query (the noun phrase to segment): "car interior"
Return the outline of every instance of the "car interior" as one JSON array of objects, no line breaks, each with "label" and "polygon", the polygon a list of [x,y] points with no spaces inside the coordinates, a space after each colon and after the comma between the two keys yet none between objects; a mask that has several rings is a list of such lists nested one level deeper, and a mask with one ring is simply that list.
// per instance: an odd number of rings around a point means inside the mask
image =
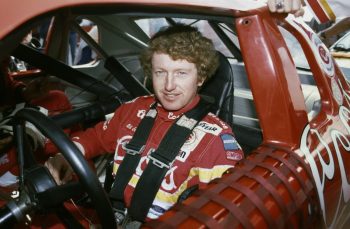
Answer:
[{"label": "car interior", "polygon": [[[254,99],[250,88],[239,47],[239,40],[234,28],[233,18],[214,15],[210,16],[192,12],[187,12],[184,8],[182,14],[172,13],[170,9],[163,9],[158,13],[150,13],[149,9],[139,9],[122,12],[126,9],[112,9],[86,7],[82,8],[74,8],[43,16],[23,26],[22,33],[16,36],[24,35],[31,30],[39,28],[45,23],[49,22],[49,28],[42,39],[41,48],[34,48],[27,45],[19,44],[9,54],[31,66],[31,70],[24,70],[13,69],[12,74],[13,79],[26,81],[39,77],[50,77],[54,81],[64,85],[64,90],[73,106],[74,110],[50,117],[60,127],[64,128],[80,123],[83,129],[91,126],[100,121],[109,119],[112,112],[123,103],[138,96],[150,94],[152,90],[144,77],[137,55],[147,46],[147,42],[151,35],[160,28],[175,23],[184,23],[197,26],[207,35],[213,39],[220,59],[220,65],[214,77],[205,84],[200,90],[201,95],[215,98],[215,103],[211,111],[231,126],[239,143],[247,156],[263,142],[263,132],[259,125],[259,120],[254,107]],[[73,32],[80,42],[84,41],[95,55],[89,62],[77,65],[72,60],[69,38]],[[319,94],[315,85],[302,85],[310,120],[315,116],[320,107],[319,101]],[[104,182],[104,175],[111,156],[107,156],[94,159],[96,170],[101,182]],[[88,33],[94,25],[97,30],[97,39]],[[309,73],[300,75],[306,78],[310,77]],[[83,25],[83,21],[88,22],[89,26]],[[79,45],[77,41],[75,48]]]},{"label": "car interior", "polygon": [[[163,26],[167,26],[176,23],[183,23],[197,26],[214,41],[220,57],[220,66],[215,76],[203,86],[199,93],[216,98],[212,112],[228,123],[233,129],[237,139],[246,154],[260,145],[263,139],[263,135],[255,109],[253,96],[250,89],[239,47],[239,41],[230,17],[203,17],[199,14],[170,14],[158,13],[150,15],[146,10],[137,10],[126,13],[102,12],[96,15],[97,10],[86,7],[82,9],[73,9],[69,17],[64,17],[65,13],[58,15],[41,18],[35,25],[37,28],[46,23],[50,22],[50,28],[47,32],[42,46],[38,49],[24,45],[19,45],[10,55],[24,61],[29,65],[33,66],[46,74],[54,77],[65,84],[65,91],[75,109],[67,114],[61,114],[53,118],[62,124],[65,128],[75,122],[84,122],[86,127],[103,119],[122,103],[138,96],[151,93],[151,89],[143,74],[137,55],[147,46],[147,41],[154,32]],[[314,117],[319,108],[319,94],[314,84],[310,71],[305,71],[300,74],[305,100],[310,118]],[[95,54],[95,59],[87,63],[76,65],[70,59],[69,37],[72,33],[76,34],[80,43],[84,42]],[[24,80],[36,77],[32,72],[21,71],[13,74],[18,79]],[[97,31],[93,38],[90,31],[93,26]],[[63,36],[56,36],[56,34],[63,34]],[[62,24],[69,25],[63,28]],[[56,47],[60,47],[60,53]]]},{"label": "car interior", "polygon": [[[23,45],[18,46],[12,53],[13,56],[46,73],[69,83],[65,90],[76,110],[66,114],[62,114],[53,119],[61,121],[63,126],[68,126],[72,122],[81,120],[82,116],[95,115],[100,117],[83,117],[83,121],[91,123],[105,117],[101,114],[108,115],[121,103],[140,95],[150,94],[149,89],[145,88],[142,70],[136,52],[140,52],[149,39],[138,25],[137,21],[146,20],[152,27],[152,23],[158,24],[160,19],[166,22],[165,26],[176,22],[197,24],[201,26],[212,27],[211,33],[219,32],[216,39],[222,38],[219,45],[224,48],[225,53],[231,52],[227,47],[233,47],[234,53],[239,53],[239,49],[231,42],[228,46],[222,42],[229,40],[227,31],[229,27],[221,21],[204,20],[195,15],[175,15],[182,17],[176,18],[167,18],[163,14],[151,19],[148,15],[134,17],[129,15],[109,14],[105,15],[88,15],[89,20],[97,26],[100,33],[99,43],[92,41],[86,43],[93,44],[89,47],[101,55],[94,62],[82,65],[70,66],[58,58],[54,58],[30,47]],[[252,98],[248,88],[239,88],[235,89],[235,85],[244,84],[239,81],[247,81],[242,63],[240,53],[236,59],[231,53],[231,61],[222,52],[218,51],[220,59],[220,66],[214,77],[201,88],[200,94],[215,98],[215,104],[212,108],[212,112],[228,123],[235,131],[238,141],[247,153],[258,146],[262,140],[262,134],[256,122],[252,122],[256,117]],[[76,32],[80,35],[80,39],[87,39],[88,33],[80,27]],[[130,29],[128,37],[122,32]],[[78,27],[74,20],[72,28]],[[51,23],[55,26],[56,17]],[[231,63],[239,60],[239,64]],[[112,26],[111,21],[117,24]],[[131,49],[126,51],[125,46]],[[187,16],[193,16],[188,20]],[[234,32],[230,30],[232,37]],[[22,72],[22,80],[25,74]],[[125,27],[125,23],[130,23]]]}]

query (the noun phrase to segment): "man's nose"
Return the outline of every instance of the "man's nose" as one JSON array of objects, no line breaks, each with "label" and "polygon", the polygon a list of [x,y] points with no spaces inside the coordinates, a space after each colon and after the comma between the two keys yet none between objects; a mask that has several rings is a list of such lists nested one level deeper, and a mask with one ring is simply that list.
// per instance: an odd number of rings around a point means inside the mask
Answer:
[{"label": "man's nose", "polygon": [[175,77],[173,75],[169,75],[166,77],[165,88],[167,91],[171,91],[175,89],[176,85],[175,81]]}]

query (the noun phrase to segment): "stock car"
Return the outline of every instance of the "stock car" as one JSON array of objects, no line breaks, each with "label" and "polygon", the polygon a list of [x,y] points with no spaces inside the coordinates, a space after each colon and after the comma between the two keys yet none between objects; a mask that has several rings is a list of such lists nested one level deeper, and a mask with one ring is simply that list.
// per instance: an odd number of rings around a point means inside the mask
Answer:
[{"label": "stock car", "polygon": [[[123,103],[136,97],[152,93],[143,74],[138,58],[139,53],[146,47],[149,39],[159,28],[179,22],[196,26],[207,36],[213,40],[220,57],[220,66],[214,77],[202,87],[199,93],[216,98],[212,112],[231,125],[246,157],[233,168],[203,190],[196,190],[158,219],[145,223],[142,228],[344,228],[349,225],[350,173],[350,90],[348,81],[321,40],[302,20],[291,15],[270,13],[264,2],[253,0],[208,1],[190,0],[58,0],[53,1],[39,0],[13,1],[0,1],[0,61],[10,57],[16,60],[9,75],[16,81],[27,81],[37,78],[47,78],[62,87],[73,106],[73,110],[47,117],[35,109],[27,108],[19,110],[13,117],[13,127],[17,150],[19,171],[18,192],[6,201],[0,211],[0,228],[35,226],[30,222],[32,218],[50,209],[59,216],[70,215],[61,203],[71,198],[77,191],[87,193],[86,204],[91,205],[103,228],[116,228],[114,216],[105,187],[104,170],[108,169],[108,156],[92,160],[97,170],[92,170],[88,163],[62,130],[78,124],[82,128],[86,128],[99,121],[106,120],[113,111]],[[40,162],[26,160],[26,156],[32,152],[25,143],[24,124],[29,122],[55,143],[79,177],[74,184],[57,185]],[[77,225],[74,217],[63,217],[58,227]],[[31,32],[34,40],[28,44],[24,44],[23,39]]]}]

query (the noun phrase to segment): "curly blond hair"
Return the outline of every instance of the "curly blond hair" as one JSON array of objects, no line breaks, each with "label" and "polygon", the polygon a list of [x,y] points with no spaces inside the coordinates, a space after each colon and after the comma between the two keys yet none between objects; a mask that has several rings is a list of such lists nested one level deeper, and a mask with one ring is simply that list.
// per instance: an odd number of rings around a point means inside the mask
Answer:
[{"label": "curly blond hair", "polygon": [[140,59],[146,79],[151,79],[152,75],[152,57],[154,53],[162,53],[167,54],[175,60],[184,59],[191,63],[195,63],[197,70],[199,79],[205,82],[214,74],[219,64],[218,56],[212,41],[201,34],[197,28],[190,26],[181,24],[177,24],[161,30],[152,37],[149,43],[149,47],[141,54]]}]

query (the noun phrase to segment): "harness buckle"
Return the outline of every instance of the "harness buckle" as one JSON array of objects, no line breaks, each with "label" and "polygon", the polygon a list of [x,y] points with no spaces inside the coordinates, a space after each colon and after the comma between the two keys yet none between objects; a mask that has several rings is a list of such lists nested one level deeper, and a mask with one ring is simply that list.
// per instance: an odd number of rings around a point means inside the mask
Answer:
[{"label": "harness buckle", "polygon": [[133,148],[130,144],[123,143],[122,146],[122,147],[126,152],[126,153],[130,155],[134,155],[141,154],[145,147],[145,145],[144,145],[138,150],[139,149],[134,149],[138,147]]},{"label": "harness buckle", "polygon": [[166,163],[163,162],[150,154],[149,153],[148,157],[152,162],[153,164],[162,169],[163,168],[165,168],[170,169],[170,168],[172,164],[172,162]]},{"label": "harness buckle", "polygon": [[122,225],[126,217],[127,213],[127,209],[123,210],[118,209],[114,208],[113,209],[115,220],[117,224],[118,225]]}]

